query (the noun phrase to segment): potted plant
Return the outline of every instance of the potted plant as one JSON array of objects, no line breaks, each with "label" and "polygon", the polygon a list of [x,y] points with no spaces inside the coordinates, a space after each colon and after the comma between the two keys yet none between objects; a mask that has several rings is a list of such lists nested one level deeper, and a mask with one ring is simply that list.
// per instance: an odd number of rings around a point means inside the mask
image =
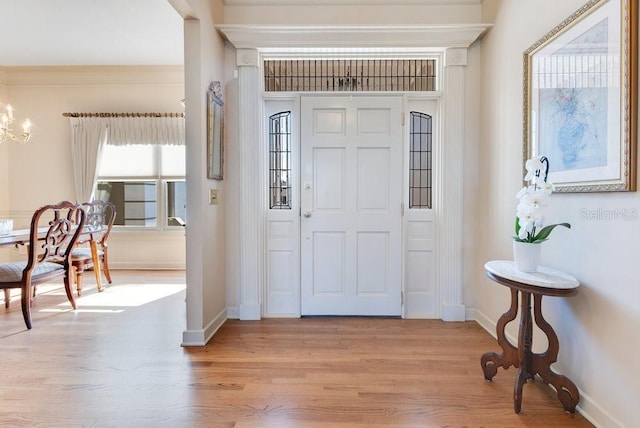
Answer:
[{"label": "potted plant", "polygon": [[555,187],[548,181],[549,161],[547,157],[541,156],[527,160],[525,167],[527,172],[523,180],[527,183],[516,195],[519,201],[515,223],[515,234],[513,243],[514,259],[517,269],[524,272],[536,272],[539,263],[541,243],[547,240],[554,228],[558,226],[571,227],[569,223],[561,223],[543,226],[544,217],[542,211]]}]

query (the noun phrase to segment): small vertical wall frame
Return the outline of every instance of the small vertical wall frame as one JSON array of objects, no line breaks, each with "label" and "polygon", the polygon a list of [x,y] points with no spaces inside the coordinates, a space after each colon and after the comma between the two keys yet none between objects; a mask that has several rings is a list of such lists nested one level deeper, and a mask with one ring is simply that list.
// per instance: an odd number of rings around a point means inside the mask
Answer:
[{"label": "small vertical wall frame", "polygon": [[207,178],[219,180],[223,180],[223,126],[224,122],[223,111],[223,105],[221,89],[221,85],[219,81],[213,81],[207,92]]},{"label": "small vertical wall frame", "polygon": [[542,155],[548,157],[550,164],[549,180],[554,183],[558,192],[600,192],[636,190],[638,59],[638,0],[591,0],[524,52],[524,159]]}]

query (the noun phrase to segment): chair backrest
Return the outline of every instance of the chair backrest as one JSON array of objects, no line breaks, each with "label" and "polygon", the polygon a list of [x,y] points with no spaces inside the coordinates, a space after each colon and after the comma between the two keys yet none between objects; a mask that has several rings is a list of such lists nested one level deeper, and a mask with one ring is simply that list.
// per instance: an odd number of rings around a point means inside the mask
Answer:
[{"label": "chair backrest", "polygon": [[63,201],[58,204],[44,206],[35,211],[31,221],[29,255],[28,262],[24,272],[32,272],[40,264],[46,262],[63,262],[65,269],[69,267],[69,250],[76,244],[86,220],[86,215],[80,206],[67,201]]},{"label": "chair backrest", "polygon": [[116,216],[116,212],[115,205],[110,202],[99,200],[95,200],[95,201],[84,203],[82,205],[86,213],[87,218],[85,224],[87,228],[102,230],[95,234],[100,238],[95,240],[104,245],[107,240],[113,226]]}]

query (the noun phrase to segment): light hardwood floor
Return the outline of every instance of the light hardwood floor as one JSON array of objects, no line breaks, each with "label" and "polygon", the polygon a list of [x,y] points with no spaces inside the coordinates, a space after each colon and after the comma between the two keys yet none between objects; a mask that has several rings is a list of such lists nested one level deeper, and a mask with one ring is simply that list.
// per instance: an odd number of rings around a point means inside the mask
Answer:
[{"label": "light hardwood floor", "polygon": [[515,369],[500,370],[491,383],[484,380],[479,357],[488,350],[500,351],[494,339],[474,322],[448,323],[432,320],[367,319],[349,318],[271,319],[254,322],[227,321],[207,347],[181,348],[180,343],[185,324],[184,272],[113,271],[114,284],[97,294],[91,274],[85,275],[85,288],[74,313],[70,308],[61,286],[40,287],[33,307],[33,330],[25,330],[18,299],[0,318],[0,427],[415,427],[591,427],[583,417],[565,413],[550,388],[538,382],[525,384],[522,414],[514,415],[512,397]]}]

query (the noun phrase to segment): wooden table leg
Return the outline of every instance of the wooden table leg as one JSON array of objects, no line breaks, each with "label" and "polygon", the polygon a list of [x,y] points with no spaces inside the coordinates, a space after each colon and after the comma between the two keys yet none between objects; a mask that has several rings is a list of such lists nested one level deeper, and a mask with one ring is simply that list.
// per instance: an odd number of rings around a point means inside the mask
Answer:
[{"label": "wooden table leg", "polygon": [[96,279],[97,288],[99,292],[103,291],[101,280],[101,270],[96,241],[94,239],[90,239],[90,246],[92,258],[93,265]]},{"label": "wooden table leg", "polygon": [[481,366],[483,370],[485,379],[489,381],[497,374],[498,367],[502,367],[507,370],[511,365],[518,366],[518,353],[517,348],[512,345],[506,337],[505,332],[505,325],[515,319],[518,311],[518,291],[511,288],[511,304],[509,310],[502,315],[498,321],[496,329],[498,343],[504,352],[501,355],[494,352],[487,352],[481,358]]},{"label": "wooden table leg", "polygon": [[519,368],[516,376],[514,388],[514,413],[520,413],[522,401],[522,393],[523,387],[526,381],[534,378],[534,373],[532,373],[532,330],[531,307],[531,294],[526,292],[522,292],[521,313],[518,338],[518,363]]},{"label": "wooden table leg", "polygon": [[559,342],[556,334],[552,327],[543,317],[541,306],[542,295],[534,295],[534,312],[535,322],[546,335],[548,340],[548,349],[544,353],[538,354],[533,354],[531,360],[533,374],[539,374],[545,384],[552,384],[557,392],[558,398],[567,412],[574,413],[579,400],[579,391],[573,382],[565,376],[557,374],[550,367],[557,359],[559,348]]}]

